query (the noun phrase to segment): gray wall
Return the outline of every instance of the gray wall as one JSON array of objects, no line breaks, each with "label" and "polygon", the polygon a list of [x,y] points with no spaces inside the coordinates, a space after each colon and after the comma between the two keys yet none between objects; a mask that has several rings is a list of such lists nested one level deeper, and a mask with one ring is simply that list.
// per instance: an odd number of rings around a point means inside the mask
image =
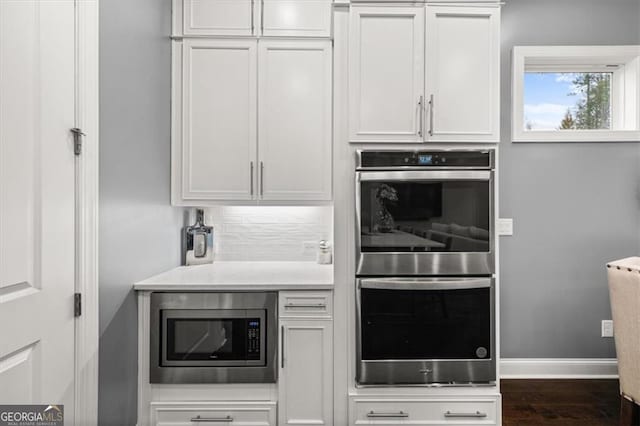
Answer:
[{"label": "gray wall", "polygon": [[100,2],[100,195],[100,322],[99,417],[101,425],[128,426],[136,423],[137,385],[137,309],[131,283],[179,264],[179,228],[182,224],[181,210],[170,207],[170,44],[167,36],[170,32],[170,0],[106,0]]},{"label": "gray wall", "polygon": [[501,295],[502,357],[535,357],[615,357],[613,340],[600,338],[600,320],[611,318],[604,263],[613,259],[640,254],[640,147],[633,143],[564,143],[536,144],[510,143],[510,66],[511,50],[514,45],[605,44],[640,44],[640,0],[507,0],[502,17],[502,141],[500,148],[500,216],[514,218],[514,237],[501,237]]}]

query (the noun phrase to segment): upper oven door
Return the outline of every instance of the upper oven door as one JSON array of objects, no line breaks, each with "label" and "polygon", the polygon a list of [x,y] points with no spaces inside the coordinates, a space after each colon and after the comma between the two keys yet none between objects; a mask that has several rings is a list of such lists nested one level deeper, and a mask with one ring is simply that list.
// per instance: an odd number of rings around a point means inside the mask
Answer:
[{"label": "upper oven door", "polygon": [[400,171],[360,171],[356,173],[357,275],[488,275],[494,273],[494,179],[492,170],[404,170]]}]

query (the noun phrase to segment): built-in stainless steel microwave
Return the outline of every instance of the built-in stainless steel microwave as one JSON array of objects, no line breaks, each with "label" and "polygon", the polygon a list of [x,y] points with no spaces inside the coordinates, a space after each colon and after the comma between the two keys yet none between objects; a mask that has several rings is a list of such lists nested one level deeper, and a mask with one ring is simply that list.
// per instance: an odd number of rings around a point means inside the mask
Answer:
[{"label": "built-in stainless steel microwave", "polygon": [[450,150],[425,150],[409,151],[385,150],[357,152],[356,184],[356,274],[360,276],[439,275],[492,275],[495,271],[494,261],[495,245],[494,214],[494,150]]},{"label": "built-in stainless steel microwave", "polygon": [[381,277],[356,280],[357,306],[356,354],[357,358],[356,378],[358,385],[418,385],[449,384],[460,385],[493,383],[496,379],[495,316],[495,280],[490,277]]},{"label": "built-in stainless steel microwave", "polygon": [[151,296],[150,383],[244,383],[275,382],[277,371],[277,294],[273,292],[243,292],[231,293],[211,292],[203,293],[153,292]]}]

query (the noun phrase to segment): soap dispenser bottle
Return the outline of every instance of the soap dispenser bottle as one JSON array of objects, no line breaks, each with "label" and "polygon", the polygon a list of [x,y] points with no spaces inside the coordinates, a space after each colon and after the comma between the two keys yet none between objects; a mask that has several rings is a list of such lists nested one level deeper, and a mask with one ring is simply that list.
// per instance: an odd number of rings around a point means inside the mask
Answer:
[{"label": "soap dispenser bottle", "polygon": [[196,221],[194,225],[184,227],[182,232],[183,256],[183,265],[194,265],[212,263],[214,259],[213,233],[213,227],[205,225],[204,220],[204,209],[196,209]]}]

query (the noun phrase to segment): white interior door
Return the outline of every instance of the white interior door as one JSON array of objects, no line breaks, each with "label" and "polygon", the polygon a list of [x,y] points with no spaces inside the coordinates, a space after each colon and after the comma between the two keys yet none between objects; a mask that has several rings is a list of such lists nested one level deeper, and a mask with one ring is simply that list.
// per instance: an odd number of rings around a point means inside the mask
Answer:
[{"label": "white interior door", "polygon": [[331,200],[332,106],[331,64],[332,53],[330,41],[299,40],[295,41],[273,40],[266,41],[260,40],[259,45],[259,129],[258,142],[260,189],[260,198],[266,200]]},{"label": "white interior door", "polygon": [[64,404],[65,424],[74,424],[74,273],[74,194],[75,163],[72,137],[69,130],[74,126],[75,79],[74,0],[13,0],[0,3],[0,404]]}]

